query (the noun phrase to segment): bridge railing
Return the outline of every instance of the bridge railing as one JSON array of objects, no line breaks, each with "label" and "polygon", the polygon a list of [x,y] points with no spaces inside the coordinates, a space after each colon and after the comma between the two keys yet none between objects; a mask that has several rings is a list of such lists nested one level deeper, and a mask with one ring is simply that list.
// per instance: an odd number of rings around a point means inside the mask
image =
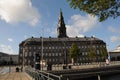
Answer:
[{"label": "bridge railing", "polygon": [[63,77],[59,76],[43,71],[38,70],[34,70],[36,69],[30,67],[26,67],[25,69],[26,73],[28,73],[32,78],[32,80],[63,80],[61,78]]},{"label": "bridge railing", "polygon": [[74,66],[73,64],[71,69],[84,69],[91,68],[102,67],[111,66],[115,66],[120,65],[120,61],[110,61],[109,64],[106,64],[106,62],[101,62],[87,63],[79,63],[75,65]]}]

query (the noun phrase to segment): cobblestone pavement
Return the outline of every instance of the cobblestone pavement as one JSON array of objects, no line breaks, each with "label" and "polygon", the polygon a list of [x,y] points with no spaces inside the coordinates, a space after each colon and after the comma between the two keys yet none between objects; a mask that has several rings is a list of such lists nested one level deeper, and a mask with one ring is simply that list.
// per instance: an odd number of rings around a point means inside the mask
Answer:
[{"label": "cobblestone pavement", "polygon": [[23,72],[10,72],[12,73],[3,74],[5,75],[0,75],[0,80],[32,80],[32,79],[27,73]]}]

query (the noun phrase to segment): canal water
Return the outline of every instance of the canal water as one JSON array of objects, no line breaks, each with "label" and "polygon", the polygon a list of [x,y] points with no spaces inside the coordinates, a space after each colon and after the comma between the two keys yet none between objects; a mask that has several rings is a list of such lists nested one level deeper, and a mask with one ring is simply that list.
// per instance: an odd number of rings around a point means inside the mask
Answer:
[{"label": "canal water", "polygon": [[113,75],[101,78],[101,80],[120,80],[120,74],[116,74],[118,75]]},{"label": "canal water", "polygon": [[[101,76],[100,80],[120,80],[120,74],[116,74],[116,75],[105,76]],[[77,80],[98,80],[98,77],[90,77],[92,78],[80,79],[74,79]]]}]

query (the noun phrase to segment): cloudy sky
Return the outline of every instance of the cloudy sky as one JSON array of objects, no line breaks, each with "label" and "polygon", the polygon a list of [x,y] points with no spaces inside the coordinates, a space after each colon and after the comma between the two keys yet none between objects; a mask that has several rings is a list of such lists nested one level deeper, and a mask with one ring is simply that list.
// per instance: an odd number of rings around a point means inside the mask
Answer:
[{"label": "cloudy sky", "polygon": [[119,25],[120,17],[119,17],[116,19],[109,18],[109,19],[104,22],[100,23],[97,18],[83,12],[81,12],[78,10],[76,10],[72,9],[66,1],[67,0],[0,0],[0,28],[1,26],[0,33],[0,52],[3,52],[11,54],[18,54],[19,50],[19,44],[24,40],[30,37],[35,36],[33,37],[38,37],[42,36],[47,37],[51,36],[53,37],[57,37],[57,32],[56,32],[58,20],[59,13],[61,8],[63,13],[64,19],[66,25],[67,31],[67,35],[70,37],[81,36],[79,37],[87,36],[89,37],[94,36],[105,41],[107,45],[108,51],[110,51],[114,49],[119,45],[120,45],[120,29]]}]

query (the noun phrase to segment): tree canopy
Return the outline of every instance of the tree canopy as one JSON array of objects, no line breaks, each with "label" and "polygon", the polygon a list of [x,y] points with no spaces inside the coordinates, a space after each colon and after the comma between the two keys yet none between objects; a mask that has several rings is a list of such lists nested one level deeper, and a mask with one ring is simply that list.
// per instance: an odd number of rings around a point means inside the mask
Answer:
[{"label": "tree canopy", "polygon": [[67,0],[72,8],[76,9],[80,9],[78,10],[83,11],[89,14],[91,14],[95,16],[98,16],[98,18],[100,22],[104,21],[110,17],[114,18],[118,18],[116,17],[120,16],[120,0]]},{"label": "tree canopy", "polygon": [[107,50],[105,47],[101,47],[100,49],[101,57],[103,58],[107,58],[108,55]]},{"label": "tree canopy", "polygon": [[79,50],[78,46],[74,43],[73,43],[70,49],[70,57],[72,58],[76,58],[74,57],[78,56],[79,52]]},{"label": "tree canopy", "polygon": [[91,47],[90,47],[88,51],[88,56],[93,62],[95,60],[96,56],[96,52],[95,48]]}]

